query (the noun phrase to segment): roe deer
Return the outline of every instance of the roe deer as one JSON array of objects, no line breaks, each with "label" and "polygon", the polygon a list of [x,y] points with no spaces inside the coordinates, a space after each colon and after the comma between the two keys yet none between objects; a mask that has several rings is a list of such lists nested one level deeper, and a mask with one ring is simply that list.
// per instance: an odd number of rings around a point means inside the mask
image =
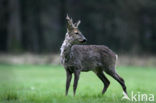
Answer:
[{"label": "roe deer", "polygon": [[103,87],[102,94],[104,94],[105,93],[110,83],[110,82],[106,77],[103,72],[105,72],[111,76],[120,83],[122,87],[125,94],[127,95],[126,87],[123,79],[119,76],[115,70],[116,61],[117,59],[117,55],[111,50],[107,47],[103,45],[77,45],[75,44],[80,44],[86,42],[86,38],[83,35],[79,30],[78,27],[80,23],[80,21],[76,22],[78,23],[73,24],[72,19],[67,15],[66,19],[67,21],[67,32],[65,36],[65,39],[61,47],[61,55],[60,53],[61,59],[61,65],[62,63],[66,71],[66,77],[67,75],[66,82],[66,96],[68,93],[68,91],[72,77],[72,73],[74,73],[74,78],[73,91],[74,95],[75,95],[78,82],[80,73],[82,71],[86,72],[89,71],[93,71],[103,83],[104,85],[104,89]]}]

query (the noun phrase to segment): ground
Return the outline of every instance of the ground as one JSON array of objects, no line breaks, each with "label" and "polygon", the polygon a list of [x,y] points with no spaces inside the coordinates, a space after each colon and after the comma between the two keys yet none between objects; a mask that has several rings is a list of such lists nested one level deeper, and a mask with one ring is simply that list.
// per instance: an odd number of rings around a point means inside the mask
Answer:
[{"label": "ground", "polygon": [[[131,101],[125,100],[121,100],[122,96],[122,89],[120,85],[113,79],[108,75],[105,75],[110,79],[111,83],[110,86],[107,91],[104,95],[101,95],[102,87],[103,89],[103,84],[93,72],[87,72],[81,73],[81,74],[77,90],[76,96],[73,96],[72,85],[73,85],[73,81],[72,80],[71,85],[68,96],[65,96],[65,82],[66,78],[65,76],[65,72],[62,66],[46,65],[14,65],[0,64],[0,103],[134,103]],[[156,74],[156,69],[153,67],[144,67],[124,66],[119,66],[121,67],[117,67],[117,71],[121,77],[125,78],[127,88],[128,90],[128,94],[130,97],[132,91],[137,94],[138,93],[142,94],[140,93],[152,94],[156,97],[156,83],[155,81],[156,77],[155,72]],[[144,103],[146,102],[142,102],[140,103]]]}]

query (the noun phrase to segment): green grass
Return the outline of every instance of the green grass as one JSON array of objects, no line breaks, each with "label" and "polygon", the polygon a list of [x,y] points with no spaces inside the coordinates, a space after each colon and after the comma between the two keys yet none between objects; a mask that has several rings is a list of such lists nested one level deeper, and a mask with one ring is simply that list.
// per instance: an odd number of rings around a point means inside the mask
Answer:
[{"label": "green grass", "polygon": [[[65,82],[66,78],[65,76],[65,72],[62,66],[40,65],[8,65],[0,64],[0,103],[132,103],[132,101],[125,100],[121,100],[122,94],[122,89],[120,85],[113,79],[108,75],[107,76],[111,82],[110,86],[107,91],[104,95],[100,95],[103,87],[102,83],[93,72],[91,72],[85,73],[87,72],[81,73],[76,95],[74,98],[72,88],[73,81],[72,79],[71,85],[68,96],[65,96]],[[131,91],[150,94],[153,93],[156,97],[156,69],[153,67],[134,67],[128,66],[130,67],[120,66],[122,67],[117,67],[117,71],[120,75],[122,77],[125,79],[128,91],[128,94],[131,95]]]}]

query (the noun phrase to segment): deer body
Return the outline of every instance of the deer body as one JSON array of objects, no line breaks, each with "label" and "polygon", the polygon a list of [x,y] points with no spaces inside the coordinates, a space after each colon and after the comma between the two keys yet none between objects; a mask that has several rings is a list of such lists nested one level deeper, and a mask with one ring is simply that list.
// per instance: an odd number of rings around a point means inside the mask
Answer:
[{"label": "deer body", "polygon": [[80,72],[93,71],[99,78],[102,82],[103,82],[104,86],[102,93],[103,94],[104,94],[108,87],[110,83],[108,79],[106,77],[103,72],[105,72],[111,76],[120,83],[125,93],[127,93],[125,84],[123,79],[119,76],[115,70],[115,66],[117,58],[117,56],[112,50],[107,47],[103,45],[77,45],[86,41],[86,39],[78,29],[78,25],[80,22],[74,25],[72,22],[72,21],[67,15],[68,26],[67,31],[64,42],[63,43],[61,47],[61,62],[63,65],[66,71],[67,78],[66,83],[66,96],[68,93],[68,91],[72,76],[72,73],[74,73],[74,83],[73,87],[74,95],[75,95],[78,82],[79,78]]},{"label": "deer body", "polygon": [[[65,65],[66,63],[66,66],[75,68],[79,69],[81,71],[96,71],[101,68],[102,69],[104,69],[109,66],[109,67],[112,66],[112,67],[114,66],[116,61],[116,57],[115,53],[114,53],[107,47],[103,45],[74,45],[70,48],[68,58],[70,60],[66,60]],[[71,70],[72,72],[75,70]],[[104,70],[105,71],[108,69]]]}]

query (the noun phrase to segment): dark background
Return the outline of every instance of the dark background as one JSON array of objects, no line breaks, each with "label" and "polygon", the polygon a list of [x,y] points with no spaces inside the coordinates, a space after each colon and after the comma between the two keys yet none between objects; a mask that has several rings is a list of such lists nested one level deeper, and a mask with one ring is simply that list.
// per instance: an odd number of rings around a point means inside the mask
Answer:
[{"label": "dark background", "polygon": [[66,23],[65,18],[67,13],[71,17],[76,21],[80,19],[81,23],[79,27],[81,31],[85,36],[88,40],[88,44],[97,44],[106,45],[115,51],[119,53],[145,54],[156,54],[156,0],[0,0],[0,51],[3,53],[22,53],[26,52],[39,53],[55,53],[59,52],[60,47],[64,39],[66,31]]}]

